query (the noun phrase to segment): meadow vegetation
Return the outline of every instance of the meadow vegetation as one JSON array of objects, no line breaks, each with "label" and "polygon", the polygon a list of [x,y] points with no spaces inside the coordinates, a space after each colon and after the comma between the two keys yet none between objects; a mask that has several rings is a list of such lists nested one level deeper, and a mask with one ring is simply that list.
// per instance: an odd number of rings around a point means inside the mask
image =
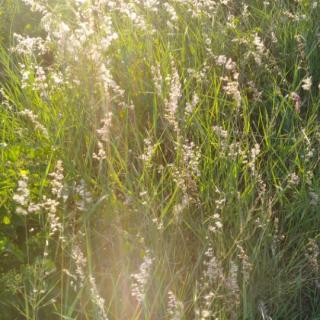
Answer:
[{"label": "meadow vegetation", "polygon": [[1,0],[0,8],[0,320],[153,320],[320,319],[320,121],[320,28],[320,2],[307,0],[66,0]]}]

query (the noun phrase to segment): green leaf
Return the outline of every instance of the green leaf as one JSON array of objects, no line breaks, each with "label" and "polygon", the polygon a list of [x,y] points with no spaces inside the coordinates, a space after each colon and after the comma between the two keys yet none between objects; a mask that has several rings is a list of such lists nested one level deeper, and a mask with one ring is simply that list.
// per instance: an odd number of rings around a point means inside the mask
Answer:
[{"label": "green leaf", "polygon": [[2,220],[2,223],[6,225],[9,225],[11,222],[11,220],[9,216],[5,215]]}]

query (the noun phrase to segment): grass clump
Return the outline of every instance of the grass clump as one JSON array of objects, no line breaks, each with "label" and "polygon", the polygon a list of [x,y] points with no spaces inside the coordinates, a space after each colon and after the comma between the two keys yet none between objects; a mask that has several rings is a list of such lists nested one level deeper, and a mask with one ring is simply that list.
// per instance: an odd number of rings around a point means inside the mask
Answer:
[{"label": "grass clump", "polygon": [[[0,31],[9,30],[0,50],[0,135],[0,250],[1,318],[6,319],[98,319],[199,319],[319,319],[319,182],[319,76],[317,65],[319,57],[317,27],[320,5],[317,1],[203,1],[159,0],[73,1],[25,0],[1,4],[0,14],[14,6],[11,27],[0,23]],[[22,19],[20,13],[28,12]]]}]

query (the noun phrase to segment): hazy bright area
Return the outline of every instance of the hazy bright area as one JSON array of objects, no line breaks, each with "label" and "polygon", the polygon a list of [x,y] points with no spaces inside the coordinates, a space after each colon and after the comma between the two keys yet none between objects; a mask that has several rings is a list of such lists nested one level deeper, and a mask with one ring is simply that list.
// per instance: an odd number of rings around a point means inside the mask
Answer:
[{"label": "hazy bright area", "polygon": [[320,1],[301,0],[0,0],[0,320],[320,320]]}]

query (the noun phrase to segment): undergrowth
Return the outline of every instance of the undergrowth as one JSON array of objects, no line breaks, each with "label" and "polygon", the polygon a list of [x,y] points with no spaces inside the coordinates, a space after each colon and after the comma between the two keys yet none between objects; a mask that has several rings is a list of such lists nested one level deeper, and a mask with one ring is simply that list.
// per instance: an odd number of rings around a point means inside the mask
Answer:
[{"label": "undergrowth", "polygon": [[319,27],[320,3],[316,1],[206,0],[67,0],[0,1],[0,258],[0,319],[52,320],[215,319],[320,319],[319,178],[320,133],[319,118]]}]

